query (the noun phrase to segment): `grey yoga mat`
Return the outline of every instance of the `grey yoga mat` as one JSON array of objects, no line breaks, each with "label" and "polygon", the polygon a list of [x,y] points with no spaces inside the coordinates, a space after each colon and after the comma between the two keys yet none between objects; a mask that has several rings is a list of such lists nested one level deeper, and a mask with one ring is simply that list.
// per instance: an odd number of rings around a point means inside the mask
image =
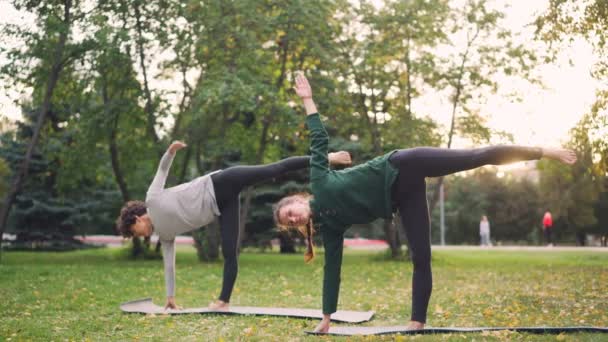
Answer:
[{"label": "grey yoga mat", "polygon": [[[205,308],[192,308],[177,310],[165,310],[164,308],[153,303],[151,298],[147,298],[123,303],[119,307],[124,312],[130,313],[153,314],[232,314],[251,315],[280,316],[298,318],[305,318],[322,319],[322,310],[290,308],[279,308],[231,306],[229,311],[216,311]],[[374,314],[373,310],[364,312],[356,311],[348,311],[340,310],[332,315],[332,321],[348,323],[362,323],[370,320]]]},{"label": "grey yoga mat", "polygon": [[352,327],[330,327],[329,332],[325,334],[306,331],[307,334],[318,335],[338,335],[342,336],[365,335],[390,335],[394,334],[405,335],[430,334],[465,333],[472,333],[488,331],[496,331],[507,330],[515,332],[531,333],[536,334],[556,334],[577,332],[608,333],[608,328],[604,327],[588,327],[584,326],[578,327],[486,327],[464,328],[435,328],[431,327],[420,330],[407,330],[405,326],[388,326],[366,327]]}]

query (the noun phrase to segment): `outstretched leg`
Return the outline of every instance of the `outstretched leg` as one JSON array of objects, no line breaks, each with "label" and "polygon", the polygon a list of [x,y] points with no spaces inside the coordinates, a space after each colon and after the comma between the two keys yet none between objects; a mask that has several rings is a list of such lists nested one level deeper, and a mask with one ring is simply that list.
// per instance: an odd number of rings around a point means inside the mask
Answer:
[{"label": "outstretched leg", "polygon": [[221,214],[219,218],[222,244],[222,252],[224,259],[224,268],[222,289],[219,299],[227,303],[229,302],[238,271],[238,252],[240,209],[239,194],[244,187],[278,176],[289,171],[305,168],[309,166],[310,157],[290,157],[274,163],[255,166],[234,166],[211,175],[217,204]]},{"label": "outstretched leg", "polygon": [[248,166],[236,166],[228,168],[212,175],[211,176],[213,182],[217,203],[219,205],[229,200],[233,197],[238,195],[244,188],[259,182],[277,177],[287,172],[305,168],[309,166],[310,161],[310,157],[306,156],[300,157],[290,157],[271,164]]},{"label": "outstretched leg", "polygon": [[419,176],[428,177],[438,177],[462,171],[469,170],[485,165],[500,165],[520,161],[541,159],[544,151],[540,148],[535,148],[519,146],[501,146],[503,145],[472,149],[448,149],[428,147],[422,147],[400,150],[394,153],[390,158],[391,163],[401,170],[407,170],[408,173],[414,173]]},{"label": "outstretched leg", "polygon": [[408,172],[412,172],[425,177],[438,177],[458,172],[473,169],[485,165],[501,165],[520,161],[535,160],[545,157],[559,161],[566,164],[573,164],[577,159],[575,152],[571,150],[558,148],[538,148],[534,147],[499,145],[473,149],[449,149],[426,147],[422,147],[400,150],[394,153],[390,158],[391,163],[400,169],[408,168]]}]

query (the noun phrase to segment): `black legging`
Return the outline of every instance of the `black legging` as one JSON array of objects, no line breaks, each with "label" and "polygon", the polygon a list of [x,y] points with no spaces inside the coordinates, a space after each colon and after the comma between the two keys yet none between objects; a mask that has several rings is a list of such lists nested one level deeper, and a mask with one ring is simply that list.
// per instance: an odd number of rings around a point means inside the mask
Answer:
[{"label": "black legging", "polygon": [[287,172],[308,167],[310,162],[310,157],[305,156],[301,157],[291,157],[271,164],[254,166],[233,166],[211,175],[217,204],[221,215],[219,219],[222,244],[222,252],[224,259],[223,285],[219,299],[225,302],[229,302],[238,271],[237,248],[239,237],[240,204],[239,195],[242,189],[253,184],[279,176]]},{"label": "black legging", "polygon": [[399,169],[399,175],[392,189],[392,198],[398,207],[408,240],[413,266],[412,293],[412,311],[411,320],[425,323],[427,310],[432,288],[431,254],[430,233],[430,221],[427,203],[425,177],[438,177],[487,165],[500,165],[518,161],[541,159],[542,153],[541,148],[534,148],[518,146],[494,146],[476,149],[463,150],[432,148],[424,147],[400,150],[391,155],[389,162]]}]

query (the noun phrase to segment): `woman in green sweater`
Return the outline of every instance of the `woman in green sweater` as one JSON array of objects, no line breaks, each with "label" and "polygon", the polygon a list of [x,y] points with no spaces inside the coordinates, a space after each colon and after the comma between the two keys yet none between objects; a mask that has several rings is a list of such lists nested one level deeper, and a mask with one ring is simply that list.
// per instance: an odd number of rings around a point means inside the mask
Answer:
[{"label": "woman in green sweater", "polygon": [[413,264],[412,299],[412,313],[408,329],[423,329],[432,287],[430,229],[430,223],[426,197],[425,177],[438,177],[487,165],[498,165],[520,161],[548,158],[571,164],[577,160],[574,151],[557,148],[537,148],[518,146],[494,146],[476,149],[460,150],[423,147],[393,151],[357,166],[338,171],[330,170],[327,157],[329,137],[323,126],[312,97],[312,91],[305,77],[299,74],[296,78],[296,93],[303,100],[307,116],[307,124],[310,135],[311,160],[310,165],[310,179],[312,194],[297,194],[284,198],[275,205],[274,218],[280,227],[296,228],[308,238],[308,249],[305,257],[307,261],[313,259],[312,236],[315,227],[321,231],[325,252],[323,291],[323,309],[324,317],[315,330],[319,332],[328,332],[330,317],[337,309],[344,236],[344,232],[353,224],[366,224],[378,218],[392,218],[393,212],[398,210],[405,227]]}]

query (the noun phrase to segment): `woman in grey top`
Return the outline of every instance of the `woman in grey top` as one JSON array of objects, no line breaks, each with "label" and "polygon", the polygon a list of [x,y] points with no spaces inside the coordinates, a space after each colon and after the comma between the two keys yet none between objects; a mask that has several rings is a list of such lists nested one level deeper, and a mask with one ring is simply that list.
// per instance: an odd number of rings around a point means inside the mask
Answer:
[{"label": "woman in grey top", "polygon": [[[308,167],[310,156],[291,157],[272,164],[253,166],[235,166],[199,177],[189,182],[170,188],[165,188],[165,184],[175,153],[187,145],[179,141],[174,141],[162,157],[156,174],[147,192],[145,203],[140,201],[131,201],[124,204],[117,222],[117,228],[124,237],[145,237],[157,234],[161,243],[164,263],[167,300],[165,308],[177,308],[175,301],[175,236],[192,231],[210,223],[215,217],[219,217],[224,263],[224,270],[222,290],[218,300],[210,305],[212,309],[227,310],[238,271],[237,248],[239,233],[239,193],[247,186],[282,175],[287,172]],[[329,160],[334,165],[347,165],[351,163],[349,152],[329,153]]]}]

